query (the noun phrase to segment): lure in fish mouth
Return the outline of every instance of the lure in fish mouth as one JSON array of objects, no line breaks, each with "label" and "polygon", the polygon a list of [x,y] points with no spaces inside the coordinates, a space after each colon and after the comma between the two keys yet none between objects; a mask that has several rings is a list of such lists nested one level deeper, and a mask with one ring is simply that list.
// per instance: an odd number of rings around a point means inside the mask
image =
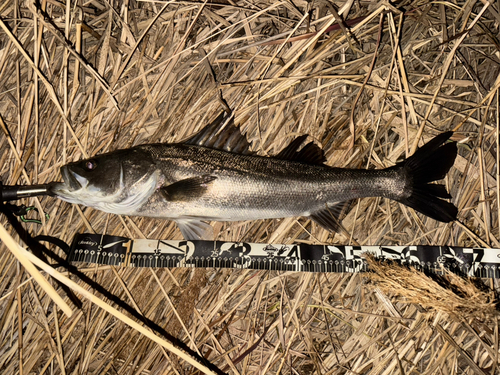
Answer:
[{"label": "lure in fish mouth", "polygon": [[51,193],[63,200],[92,207],[106,212],[176,220],[185,239],[213,239],[213,230],[205,220],[228,221],[305,216],[327,229],[334,231],[338,229],[338,218],[346,201],[366,197],[383,197],[398,201],[438,221],[449,222],[456,219],[458,209],[445,199],[452,198],[444,186],[432,183],[443,178],[452,166],[457,154],[456,142],[447,142],[453,132],[442,133],[417,150],[411,157],[389,168],[378,170],[343,169],[326,166],[323,151],[312,142],[303,145],[308,135],[297,137],[275,157],[263,157],[253,154],[246,139],[232,121],[232,116],[220,115],[216,120],[182,143],[168,144],[148,144],[104,154],[62,166],[61,171],[64,182],[54,184]]}]

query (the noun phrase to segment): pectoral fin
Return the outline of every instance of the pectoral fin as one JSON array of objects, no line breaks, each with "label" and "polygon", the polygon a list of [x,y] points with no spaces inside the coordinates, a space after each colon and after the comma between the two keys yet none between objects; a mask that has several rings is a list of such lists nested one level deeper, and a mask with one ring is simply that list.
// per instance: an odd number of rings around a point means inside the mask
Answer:
[{"label": "pectoral fin", "polygon": [[170,201],[187,201],[199,198],[205,193],[209,186],[217,177],[209,175],[204,175],[202,176],[194,177],[178,181],[170,185],[161,187],[159,190],[165,200]]},{"label": "pectoral fin", "polygon": [[214,238],[213,227],[206,223],[198,220],[176,220],[177,224],[183,236],[187,240],[213,240]]}]

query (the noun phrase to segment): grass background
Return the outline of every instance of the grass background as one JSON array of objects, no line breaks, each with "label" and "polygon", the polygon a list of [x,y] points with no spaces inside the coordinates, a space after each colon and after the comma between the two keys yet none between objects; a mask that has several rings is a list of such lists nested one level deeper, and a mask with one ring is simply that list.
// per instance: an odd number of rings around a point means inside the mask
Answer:
[{"label": "grass background", "polygon": [[[137,1],[10,1],[0,2],[0,176],[3,184],[31,184],[60,180],[59,166],[91,155],[143,143],[179,141],[200,129],[222,111],[221,96],[235,112],[235,120],[259,154],[273,156],[298,135],[306,134],[325,150],[328,166],[357,168],[382,168],[390,166],[442,131],[455,130],[453,139],[459,142],[459,156],[444,181],[459,210],[459,221],[447,224],[435,222],[397,203],[377,197],[353,202],[342,223],[346,232],[333,235],[304,218],[213,224],[218,239],[236,241],[397,245],[420,244],[499,247],[498,155],[500,43],[499,38],[500,10],[499,1],[401,1],[390,4],[384,1]],[[381,265],[373,275],[311,274],[242,270],[81,268],[70,277],[81,289],[71,301],[72,292],[49,280],[74,313],[68,318],[2,243],[0,250],[0,371],[5,374],[193,374],[202,356],[221,372],[247,374],[498,374],[498,320],[494,307],[497,280],[487,282],[490,292],[449,275],[444,286],[416,272]],[[51,215],[42,225],[30,223],[21,226],[32,235],[48,234],[69,242],[75,233],[85,231],[141,238],[181,239],[181,234],[173,222],[107,214],[45,197],[25,201]],[[148,332],[173,341],[196,356],[180,357],[144,335]],[[102,308],[111,305],[143,327],[130,327],[124,318]],[[339,17],[354,24],[327,32]],[[20,244],[24,241],[2,216],[2,223]],[[50,244],[46,246],[61,257],[63,252]],[[58,260],[45,259],[57,269]]]}]

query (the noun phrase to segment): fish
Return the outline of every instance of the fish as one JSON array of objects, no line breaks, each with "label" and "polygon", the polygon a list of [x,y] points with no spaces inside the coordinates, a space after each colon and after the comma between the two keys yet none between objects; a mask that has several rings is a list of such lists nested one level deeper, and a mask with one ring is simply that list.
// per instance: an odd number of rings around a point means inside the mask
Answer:
[{"label": "fish", "polygon": [[64,181],[55,183],[50,187],[51,194],[66,202],[88,206],[112,214],[148,217],[175,220],[185,240],[213,239],[213,228],[205,221],[234,221],[281,218],[304,216],[330,231],[338,231],[340,214],[347,201],[367,197],[385,197],[401,203],[437,221],[450,222],[457,218],[458,208],[448,201],[451,197],[444,185],[433,183],[444,178],[454,163],[457,153],[457,143],[449,141],[453,131],[441,133],[420,148],[410,157],[388,168],[375,170],[335,168],[327,165],[323,150],[313,142],[304,144],[308,135],[299,136],[290,142],[283,150],[273,157],[260,156],[252,152],[249,142],[234,123],[234,116],[223,112],[214,121],[183,142],[145,144],[101,154],[88,159],[69,163],[59,168]]}]

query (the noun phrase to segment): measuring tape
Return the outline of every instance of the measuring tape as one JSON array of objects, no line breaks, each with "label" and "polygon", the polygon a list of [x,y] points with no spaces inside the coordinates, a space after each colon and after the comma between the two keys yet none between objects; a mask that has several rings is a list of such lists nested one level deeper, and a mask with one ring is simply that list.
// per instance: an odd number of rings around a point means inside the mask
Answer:
[{"label": "measuring tape", "polygon": [[[202,267],[290,271],[311,272],[336,272],[340,273],[369,271],[368,265],[362,254],[369,253],[379,260],[392,261],[431,273],[443,274],[443,268],[464,276],[500,279],[500,249],[482,248],[470,248],[450,246],[343,246],[298,244],[286,245],[215,241],[133,240],[129,238],[97,234],[76,234],[68,254],[68,261],[122,266],[141,267]],[[20,199],[27,197],[49,194],[50,184],[25,186],[5,186],[0,182],[0,202]],[[22,207],[7,204],[15,214],[24,212]]]},{"label": "measuring tape", "polygon": [[245,269],[314,272],[352,273],[369,271],[367,263],[363,256],[364,252],[372,254],[379,260],[392,261],[434,274],[443,274],[443,268],[464,276],[487,278],[500,278],[500,249],[469,248],[450,246],[344,246],[297,244],[285,245],[238,242],[208,241],[130,239],[123,237],[95,234],[77,234],[74,239],[68,256],[68,261],[132,267],[188,267]]},{"label": "measuring tape", "polygon": [[[362,255],[369,252],[379,260],[392,261],[431,273],[442,274],[444,269],[465,276],[500,279],[500,249],[480,248],[470,248],[450,246],[343,246],[298,244],[286,245],[215,241],[133,240],[129,238],[97,234],[77,234],[74,239],[68,255],[68,261],[122,266],[141,267],[202,267],[290,271],[311,272],[336,272],[340,273],[369,271],[367,262]],[[5,186],[0,182],[0,203],[27,197],[49,194],[51,184],[24,186]],[[5,204],[15,208],[14,213],[23,207]]]}]

